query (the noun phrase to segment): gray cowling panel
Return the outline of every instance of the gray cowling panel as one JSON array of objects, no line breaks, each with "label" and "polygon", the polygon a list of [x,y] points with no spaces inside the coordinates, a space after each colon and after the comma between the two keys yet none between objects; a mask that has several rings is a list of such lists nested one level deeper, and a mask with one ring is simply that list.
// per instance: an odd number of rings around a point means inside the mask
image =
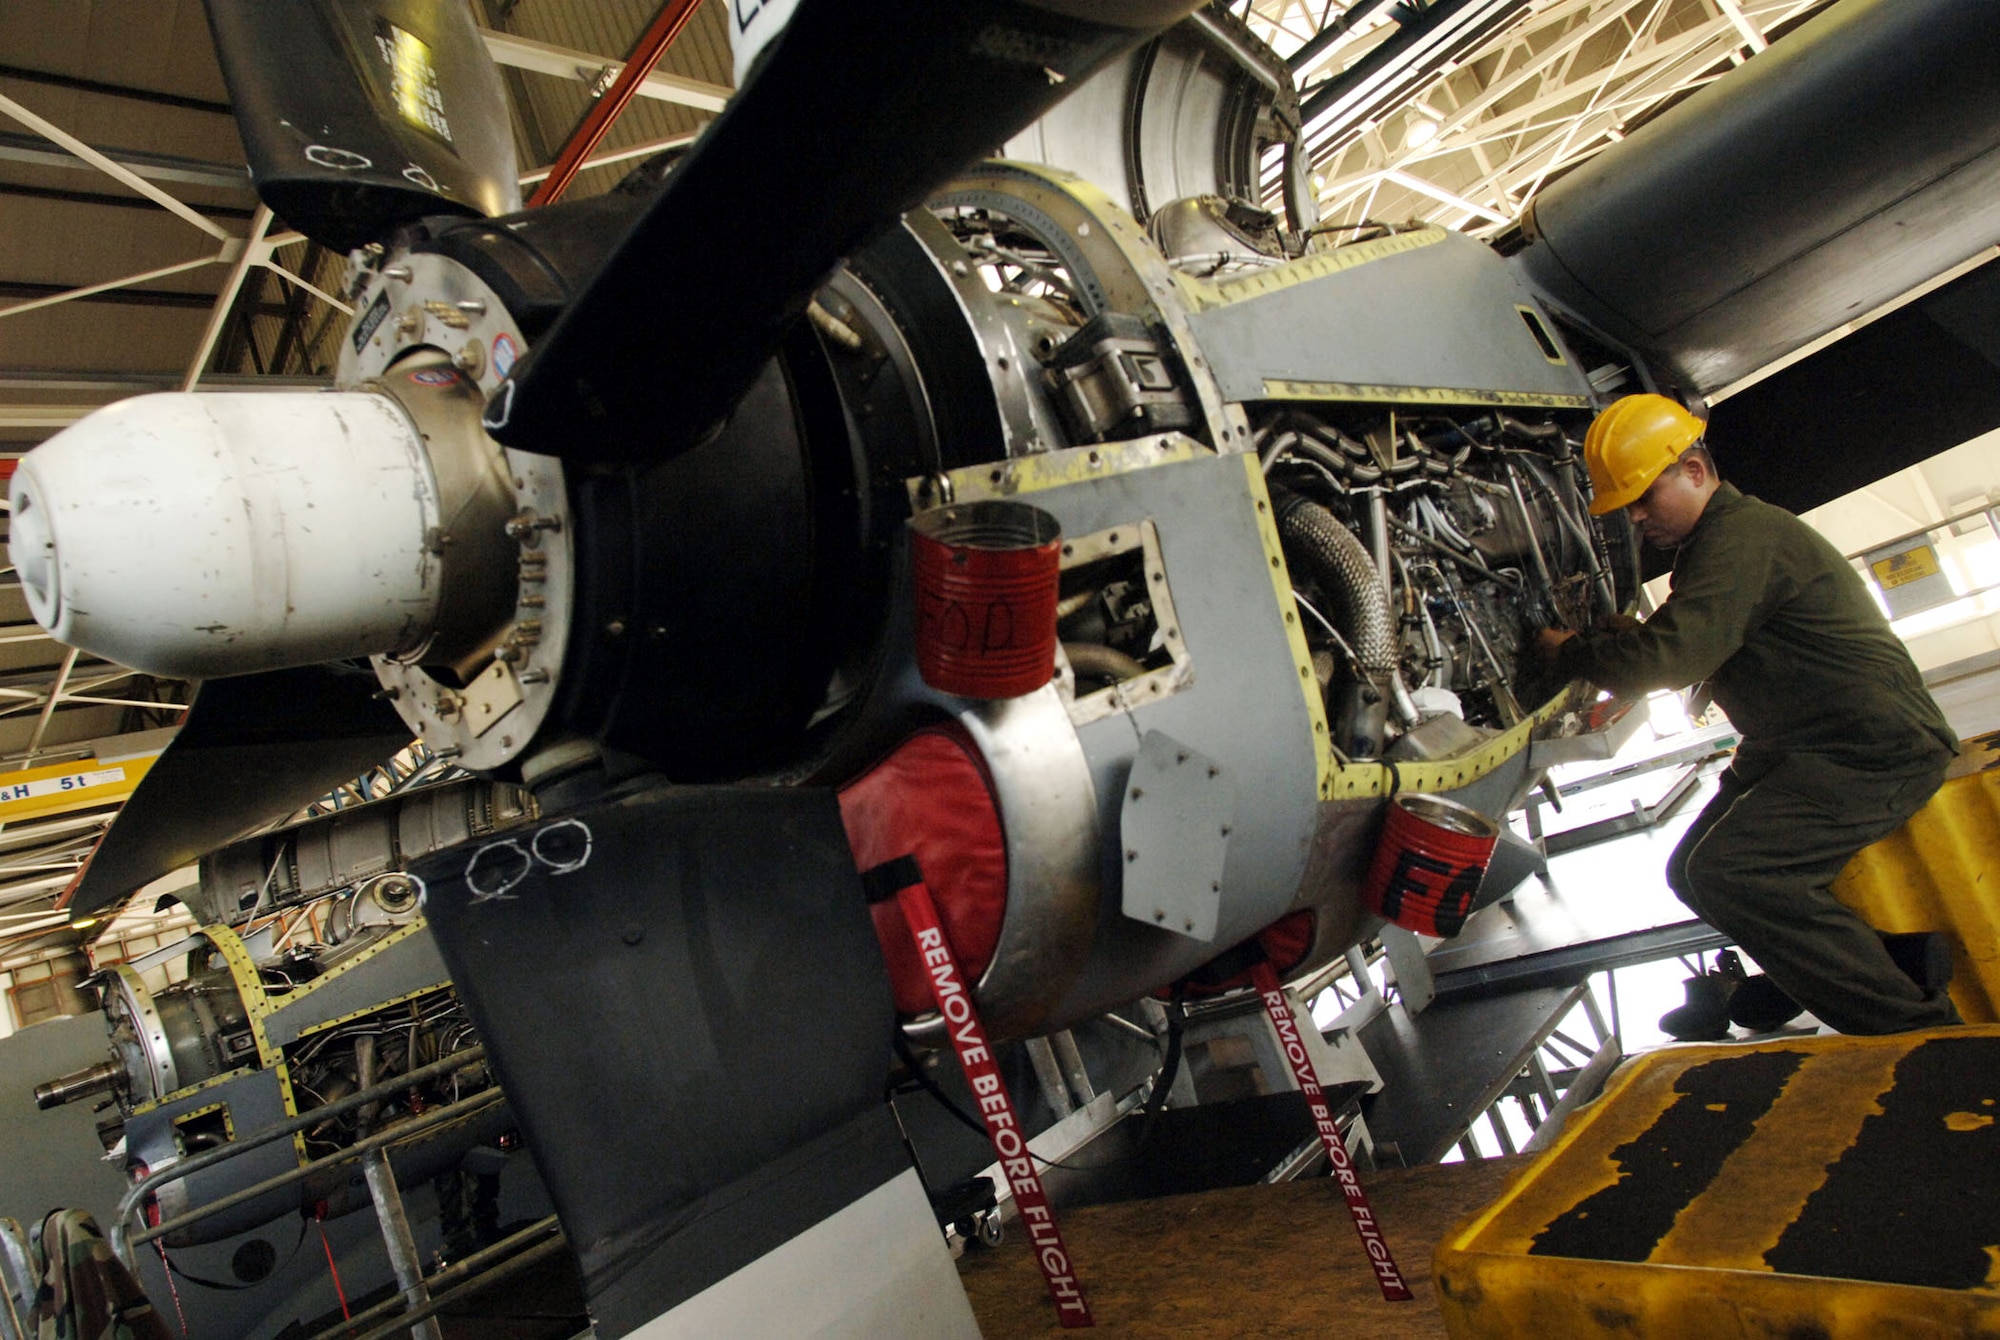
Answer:
[{"label": "gray cowling panel", "polygon": [[1430,403],[1586,405],[1589,386],[1571,363],[1547,358],[1521,309],[1532,309],[1533,297],[1490,247],[1461,234],[1425,229],[1294,263],[1338,267],[1278,288],[1221,286],[1234,301],[1193,314],[1190,324],[1227,400],[1250,401],[1308,396],[1391,401],[1407,388],[1423,388]]},{"label": "gray cowling panel", "polygon": [[1602,153],[1542,193],[1524,223],[1533,242],[1513,260],[1545,295],[1654,362],[1661,377],[1704,391],[1727,384],[1965,259],[2000,235],[2000,5],[1952,0],[1844,0],[1765,52]]},{"label": "gray cowling panel", "polygon": [[[239,1075],[129,1118],[126,1123],[127,1161],[158,1169],[178,1157],[174,1132],[175,1121],[201,1109],[222,1104],[238,1137],[264,1129],[287,1118],[276,1071],[260,1070]],[[290,1141],[277,1141],[161,1187],[157,1197],[163,1219],[173,1217],[298,1166]],[[238,1206],[177,1230],[163,1239],[168,1247],[180,1247],[217,1241],[297,1210],[302,1203],[297,1186],[281,1186]]]},{"label": "gray cowling panel", "polygon": [[273,1046],[288,1046],[308,1030],[416,992],[449,985],[448,974],[429,929],[419,928],[395,943],[375,950],[366,960],[348,965],[337,975],[322,979],[291,995],[279,997],[266,1021],[266,1036]]},{"label": "gray cowling panel", "polygon": [[[1033,494],[1037,504],[1058,517],[1067,535],[1078,536],[1148,518],[1154,522],[1191,675],[1181,690],[1086,724],[1077,730],[1096,786],[1104,848],[1105,896],[1088,966],[1044,1024],[1050,1028],[1067,1026],[1125,1003],[1187,972],[1274,921],[1293,905],[1305,865],[1318,797],[1314,731],[1255,523],[1256,507],[1243,457],[1224,456],[1124,473]],[[1123,914],[1125,865],[1118,842],[1125,786],[1142,738],[1156,730],[1231,771],[1240,796],[1221,879],[1225,893],[1212,940],[1199,940]]]},{"label": "gray cowling panel", "polygon": [[[173,1123],[205,1108],[223,1106],[238,1140],[289,1118],[274,1069],[242,1071],[219,1082],[132,1116],[126,1123],[128,1162],[158,1169],[178,1156]],[[170,1248],[213,1244],[300,1210],[321,1207],[330,1219],[370,1205],[353,1165],[335,1165],[301,1181],[286,1184],[173,1231],[163,1241]],[[292,1141],[280,1139],[162,1186],[157,1197],[163,1217],[174,1217],[300,1166]],[[406,1187],[421,1183],[458,1164],[468,1150],[498,1138],[514,1121],[504,1102],[392,1146],[387,1155],[400,1183]]]}]

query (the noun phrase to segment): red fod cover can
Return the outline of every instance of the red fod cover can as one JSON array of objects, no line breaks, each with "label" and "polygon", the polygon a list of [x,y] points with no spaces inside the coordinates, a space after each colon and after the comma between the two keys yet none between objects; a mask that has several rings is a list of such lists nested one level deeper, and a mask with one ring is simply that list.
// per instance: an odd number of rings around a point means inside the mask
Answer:
[{"label": "red fod cover can", "polygon": [[1394,797],[1363,889],[1366,905],[1387,920],[1423,934],[1447,937],[1457,934],[1469,913],[1498,837],[1497,821],[1463,804],[1436,796],[1410,794]]},{"label": "red fod cover can", "polygon": [[1031,505],[1009,499],[944,506],[920,513],[909,520],[915,588],[916,654],[923,680],[938,691],[966,697],[997,699],[1027,695],[1050,681],[1054,673],[1061,534],[1056,518]]}]

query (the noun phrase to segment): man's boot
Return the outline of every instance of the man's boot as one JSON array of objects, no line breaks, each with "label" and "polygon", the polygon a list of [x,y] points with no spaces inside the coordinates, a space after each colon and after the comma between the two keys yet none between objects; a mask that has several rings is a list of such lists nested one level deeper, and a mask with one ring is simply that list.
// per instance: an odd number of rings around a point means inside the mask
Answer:
[{"label": "man's boot", "polygon": [[1721,1041],[1729,1035],[1730,1017],[1729,1000],[1745,975],[1734,951],[1725,950],[1718,954],[1716,971],[1700,973],[1686,980],[1684,987],[1686,1003],[1665,1013],[1659,1020],[1660,1029],[1680,1042]]},{"label": "man's boot", "polygon": [[1754,1033],[1769,1032],[1784,1025],[1803,1013],[1803,1008],[1764,974],[1747,977],[1729,998],[1728,1013],[1730,1020]]},{"label": "man's boot", "polygon": [[1931,932],[1892,934],[1877,932],[1888,952],[1899,968],[1927,993],[1943,992],[1953,977],[1953,963],[1949,939],[1942,934]]}]

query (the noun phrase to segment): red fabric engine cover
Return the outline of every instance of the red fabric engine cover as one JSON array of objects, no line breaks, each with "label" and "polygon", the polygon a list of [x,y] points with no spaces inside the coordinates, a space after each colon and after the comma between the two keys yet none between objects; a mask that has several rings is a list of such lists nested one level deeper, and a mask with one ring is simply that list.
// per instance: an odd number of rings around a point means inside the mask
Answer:
[{"label": "red fabric engine cover", "polygon": [[[907,855],[914,858],[932,894],[945,933],[970,986],[976,984],[992,960],[1004,921],[1007,893],[1006,849],[999,816],[981,764],[965,743],[940,729],[914,734],[879,764],[841,789],[839,799],[847,836],[859,870],[865,871]],[[899,1012],[912,1016],[934,1008],[930,983],[897,900],[888,899],[871,908]]]},{"label": "red fabric engine cover", "polygon": [[[1304,962],[1313,947],[1315,932],[1315,916],[1309,908],[1287,913],[1248,941],[1238,944],[1188,976],[1189,995],[1197,998],[1218,995],[1250,985],[1252,980],[1252,964],[1259,957],[1269,962],[1282,979]],[[1170,999],[1171,989],[1155,992],[1156,999]],[[1257,952],[1249,952],[1253,944]]]},{"label": "red fabric engine cover", "polygon": [[1313,946],[1316,924],[1314,913],[1309,909],[1302,909],[1286,915],[1258,934],[1257,940],[1266,957],[1282,978],[1305,961]]}]

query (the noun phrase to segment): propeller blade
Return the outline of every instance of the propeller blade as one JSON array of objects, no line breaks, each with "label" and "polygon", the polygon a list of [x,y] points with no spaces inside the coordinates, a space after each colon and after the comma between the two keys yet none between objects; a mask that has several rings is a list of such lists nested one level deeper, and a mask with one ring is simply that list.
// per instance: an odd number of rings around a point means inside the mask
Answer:
[{"label": "propeller blade", "polygon": [[145,884],[282,819],[393,755],[410,742],[410,731],[390,705],[375,696],[379,686],[374,675],[319,665],[203,682],[177,736],[146,775],[91,858],[68,906],[74,916],[115,905]]},{"label": "propeller blade", "polygon": [[[911,1169],[882,1092],[896,1020],[887,975],[832,792],[804,787],[658,787],[626,789],[541,825],[446,849],[411,862],[432,932],[523,1131],[583,1272],[598,1335],[624,1336],[800,1237],[815,1245],[813,1270],[847,1270],[853,1296],[907,1289],[905,1246],[874,1224],[840,1234],[841,1212]],[[782,1330],[737,1325],[736,1333],[863,1334],[818,1321],[822,1300],[791,1299],[797,1323]],[[922,1210],[921,1239],[935,1251],[938,1231]],[[648,1329],[648,1334],[706,1334],[698,1325]],[[893,1334],[954,1334],[913,1323]]]},{"label": "propeller blade", "polygon": [[[502,443],[579,460],[616,461],[670,455],[694,445],[731,410],[828,272],[971,162],[993,151],[1109,58],[1159,31],[1195,7],[1191,0],[1126,0],[1098,5],[1012,0],[892,0],[866,5],[804,0],[720,118],[712,124],[592,281],[488,404],[488,427]],[[1106,14],[1101,21],[1074,16],[1076,11]]]},{"label": "propeller blade", "polygon": [[286,224],[329,248],[342,252],[381,238],[400,223],[435,214],[495,215],[519,209],[518,171],[504,87],[467,8],[460,0],[206,0],[209,22],[258,195]]}]

